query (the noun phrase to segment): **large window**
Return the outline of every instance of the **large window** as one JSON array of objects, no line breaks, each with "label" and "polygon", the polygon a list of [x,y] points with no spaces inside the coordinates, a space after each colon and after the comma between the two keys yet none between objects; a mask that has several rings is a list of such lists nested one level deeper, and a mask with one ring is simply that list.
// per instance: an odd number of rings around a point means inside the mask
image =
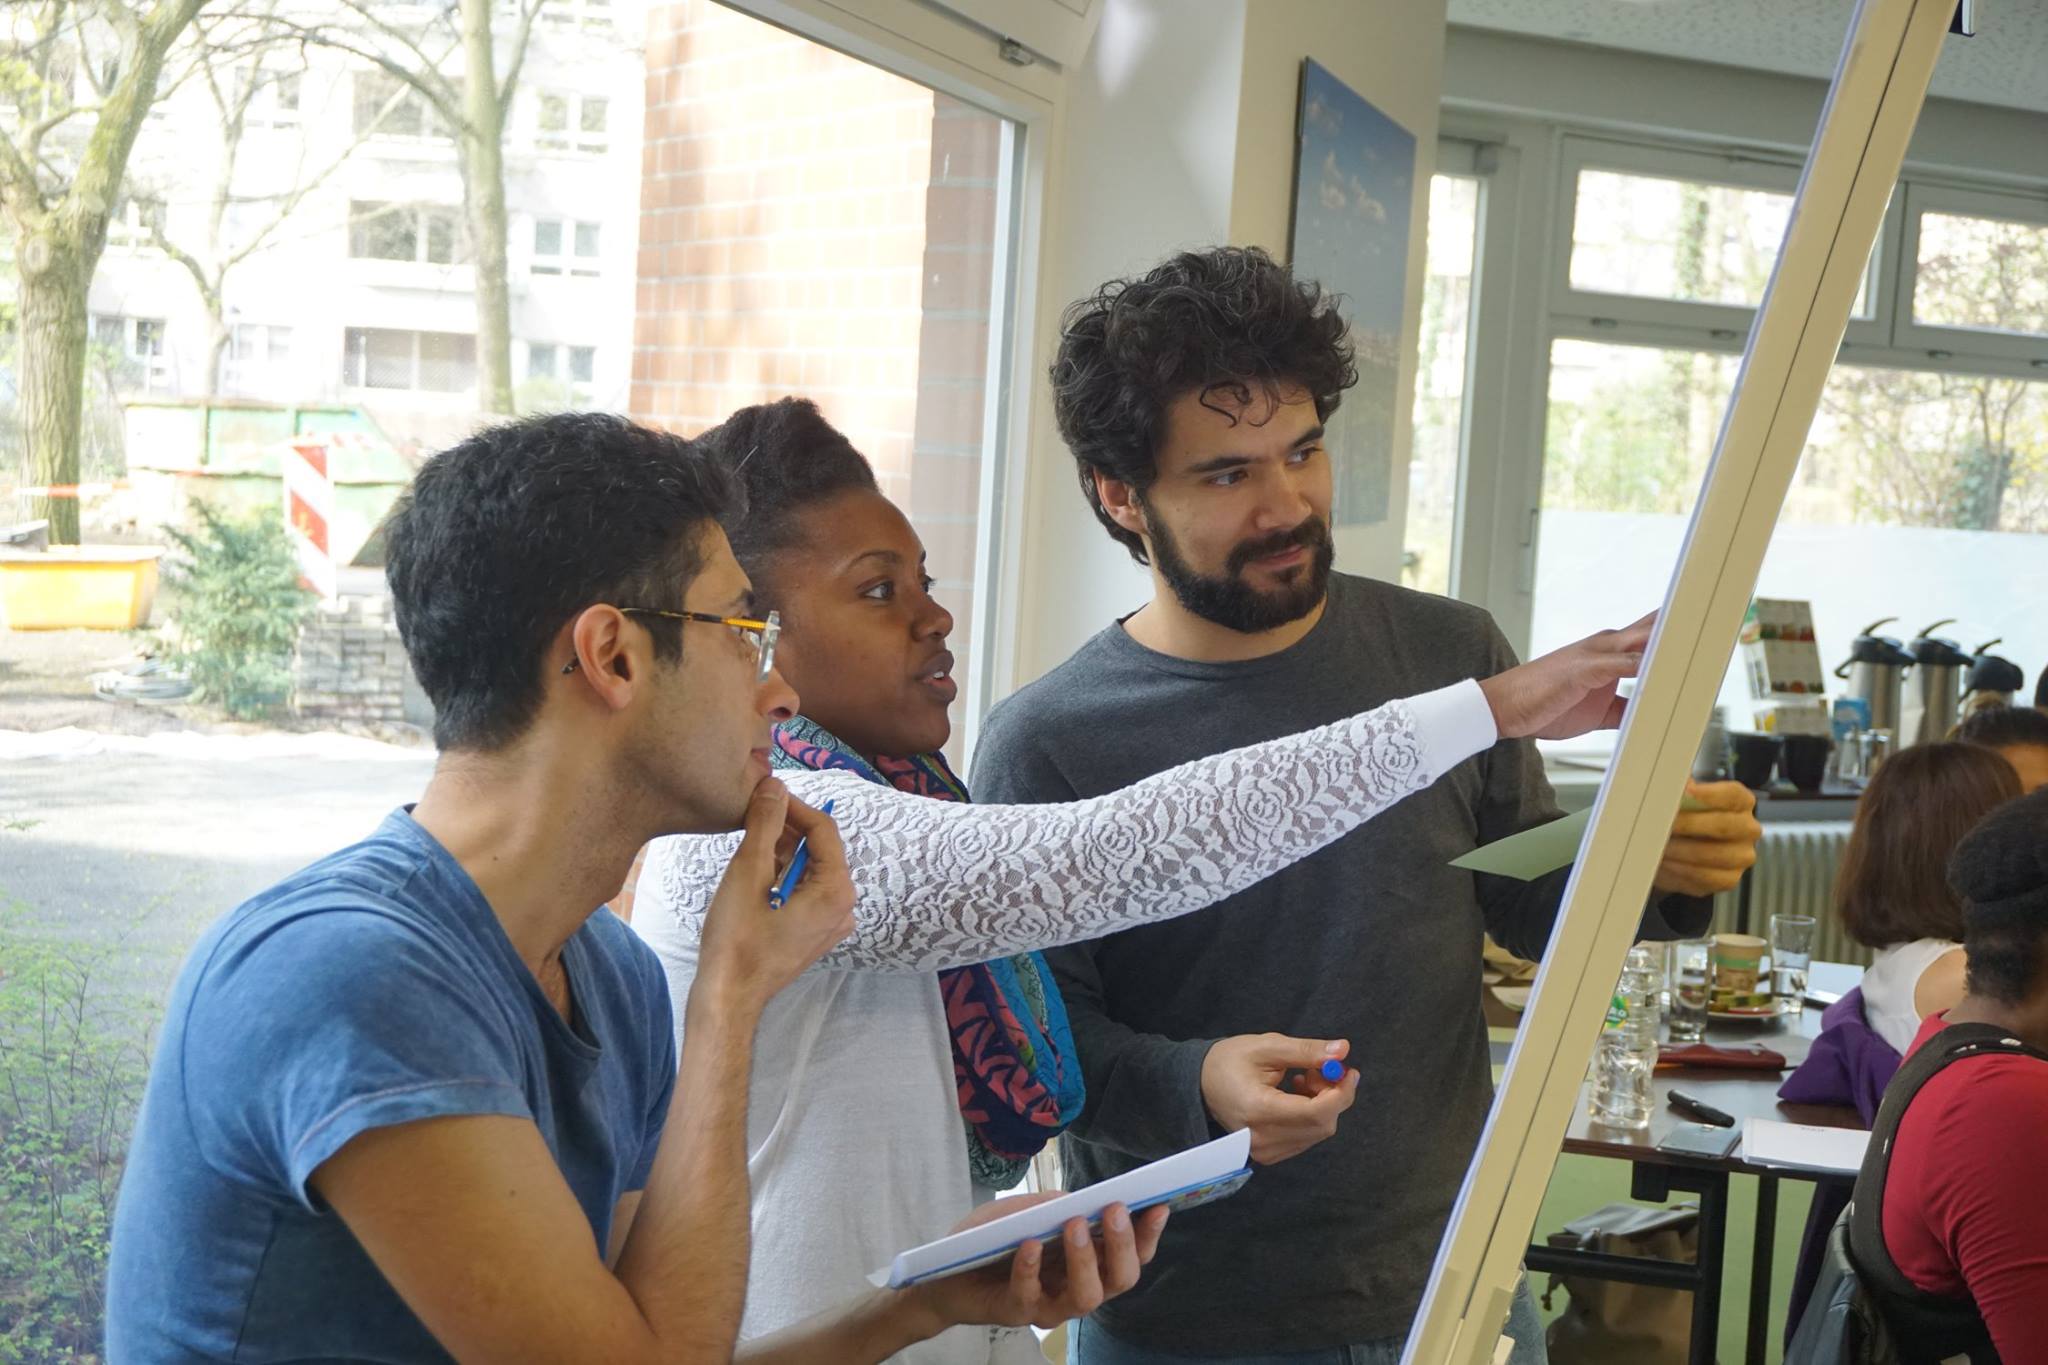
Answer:
[{"label": "large window", "polygon": [[413,85],[381,70],[368,70],[355,73],[353,91],[353,129],[357,136],[375,136],[385,138],[444,139],[449,136],[446,126],[430,101]]},{"label": "large window", "polygon": [[349,255],[356,258],[452,265],[467,260],[466,242],[459,210],[452,206],[428,206],[353,200],[350,205]]},{"label": "large window", "polygon": [[476,363],[474,335],[376,328],[348,328],[345,335],[343,383],[353,387],[450,393],[464,392],[474,387]]},{"label": "large window", "polygon": [[[1841,357],[1832,373],[1759,581],[1759,594],[1812,600],[1825,665],[1845,659],[1851,636],[1885,616],[1904,634],[1949,617],[1965,648],[1994,639],[2031,673],[2048,663],[2048,622],[2016,584],[2048,580],[2048,355],[2048,214],[2032,201],[1908,185],[1889,218]],[[1642,171],[1658,154],[1638,148],[1617,156],[1627,169],[1603,167],[1596,147],[1567,162],[1571,234],[1562,282],[1553,288],[1530,648],[1549,649],[1656,601],[1668,580],[1730,396],[1748,320],[1767,278],[1789,207],[1789,194]],[[1733,669],[1721,696],[1737,726],[1751,724],[1746,690]],[[1672,152],[1672,165],[1695,170],[1707,159]]]}]

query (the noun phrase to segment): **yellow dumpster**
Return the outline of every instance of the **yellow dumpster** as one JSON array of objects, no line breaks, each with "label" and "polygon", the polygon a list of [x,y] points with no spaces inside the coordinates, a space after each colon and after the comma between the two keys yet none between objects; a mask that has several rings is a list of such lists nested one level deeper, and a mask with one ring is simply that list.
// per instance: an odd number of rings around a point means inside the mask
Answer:
[{"label": "yellow dumpster", "polygon": [[0,549],[0,624],[15,630],[82,628],[119,630],[141,626],[148,620],[157,586],[161,547],[91,545],[37,550]]}]

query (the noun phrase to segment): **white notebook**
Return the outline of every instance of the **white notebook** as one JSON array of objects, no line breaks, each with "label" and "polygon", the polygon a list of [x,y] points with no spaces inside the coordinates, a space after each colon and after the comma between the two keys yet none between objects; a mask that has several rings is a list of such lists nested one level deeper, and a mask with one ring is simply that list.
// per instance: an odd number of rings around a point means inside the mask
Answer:
[{"label": "white notebook", "polygon": [[1111,1179],[897,1254],[888,1267],[874,1271],[868,1278],[877,1287],[896,1288],[957,1273],[999,1260],[1026,1241],[1056,1239],[1063,1224],[1078,1216],[1094,1221],[1110,1204],[1123,1203],[1134,1213],[1162,1202],[1181,1208],[1233,1193],[1251,1173],[1248,1161],[1250,1132],[1244,1129],[1151,1163]]},{"label": "white notebook", "polygon": [[1741,1158],[1753,1164],[1823,1172],[1853,1174],[1859,1171],[1871,1133],[1865,1130],[1837,1128],[1791,1123],[1748,1116],[1744,1119]]}]

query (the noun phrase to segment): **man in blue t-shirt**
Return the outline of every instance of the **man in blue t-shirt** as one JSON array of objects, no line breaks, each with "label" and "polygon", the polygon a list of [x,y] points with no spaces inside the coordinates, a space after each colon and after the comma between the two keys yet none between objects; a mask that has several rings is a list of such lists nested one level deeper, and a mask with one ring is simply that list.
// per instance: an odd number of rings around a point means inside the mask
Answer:
[{"label": "man in blue t-shirt", "polygon": [[[388,524],[389,574],[407,655],[435,707],[440,764],[417,806],[394,812],[374,834],[259,895],[212,926],[182,969],[166,1016],[116,1213],[108,1288],[107,1351],[111,1361],[725,1360],[731,1356],[744,1298],[749,1227],[744,1120],[753,1033],[764,1003],[851,929],[852,887],[834,827],[768,777],[769,728],[798,705],[772,664],[776,622],[752,620],[750,588],[716,522],[734,497],[726,476],[679,439],[608,416],[559,414],[484,431],[427,463]],[[1059,1259],[1020,1254],[1014,1265],[866,1298],[747,1348],[747,1359],[874,1361],[959,1322],[1053,1323],[1130,1287],[1159,1234],[1153,1218],[1120,1221]],[[742,828],[747,833],[709,910],[679,1075],[665,981],[655,956],[602,904],[651,837]],[[777,911],[766,898],[797,837],[809,839],[809,872]]]}]

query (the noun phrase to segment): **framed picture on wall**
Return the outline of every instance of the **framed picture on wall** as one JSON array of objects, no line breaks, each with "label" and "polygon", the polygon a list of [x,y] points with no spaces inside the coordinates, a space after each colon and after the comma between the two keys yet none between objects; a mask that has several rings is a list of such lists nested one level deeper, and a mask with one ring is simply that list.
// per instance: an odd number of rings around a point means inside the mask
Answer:
[{"label": "framed picture on wall", "polygon": [[1396,433],[1399,333],[1404,310],[1416,146],[1414,136],[1313,60],[1304,60],[1300,86],[1294,202],[1290,249],[1294,273],[1340,295],[1356,349],[1359,378],[1330,422],[1326,445],[1334,462],[1335,493],[1332,516],[1336,526],[1366,526],[1388,520]]}]

